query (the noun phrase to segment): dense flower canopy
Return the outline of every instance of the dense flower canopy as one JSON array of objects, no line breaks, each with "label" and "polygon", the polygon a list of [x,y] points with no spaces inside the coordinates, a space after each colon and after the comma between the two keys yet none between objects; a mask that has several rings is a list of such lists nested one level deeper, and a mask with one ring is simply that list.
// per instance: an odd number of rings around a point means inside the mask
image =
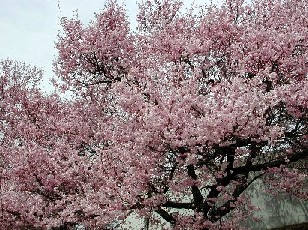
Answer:
[{"label": "dense flower canopy", "polygon": [[0,63],[0,72],[1,99],[0,103],[1,134],[0,161],[1,171],[0,229],[54,228],[59,227],[63,229],[79,224],[95,229],[115,222],[121,225],[132,213],[152,223],[175,229],[232,229],[254,210],[244,192],[255,180],[263,180],[271,191],[283,191],[304,200],[308,199],[305,184],[307,171],[294,168],[294,163],[307,160],[308,64],[308,6],[306,0],[255,0],[249,3],[228,0],[220,7],[210,5],[186,11],[182,11],[182,2],[177,0],[153,0],[140,3],[137,30],[131,31],[124,8],[113,1],[108,2],[104,10],[96,14],[94,20],[85,27],[78,18],[62,20],[63,31],[60,35],[56,44],[59,54],[54,66],[58,78],[54,80],[57,87],[71,92],[73,97],[64,101],[58,94],[44,95],[35,85],[42,75],[38,69],[7,60]]}]

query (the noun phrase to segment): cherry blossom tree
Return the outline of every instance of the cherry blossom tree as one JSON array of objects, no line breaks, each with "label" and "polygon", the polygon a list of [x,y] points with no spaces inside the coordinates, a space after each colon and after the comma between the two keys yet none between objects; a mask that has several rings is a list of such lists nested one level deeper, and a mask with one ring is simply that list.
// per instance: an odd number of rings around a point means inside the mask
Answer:
[{"label": "cherry blossom tree", "polygon": [[108,2],[104,10],[96,14],[94,20],[85,27],[78,18],[62,20],[63,31],[60,35],[56,44],[59,54],[55,64],[55,71],[58,77],[54,82],[59,89],[71,92],[73,96],[67,101],[56,94],[44,95],[35,85],[41,73],[36,69],[8,61],[1,62],[1,148],[1,210],[0,227],[6,229],[65,229],[78,224],[97,229],[115,222],[121,225],[132,213],[146,219],[146,228],[151,223],[169,229],[239,229],[241,221],[252,214],[254,210],[245,192],[255,180],[264,180],[270,191],[283,192],[307,201],[306,169],[296,169],[295,164],[300,161],[307,162],[307,138],[308,6],[306,0],[257,0],[247,3],[241,0],[228,0],[220,7],[211,5],[184,11],[180,0],[155,0],[139,3],[138,26],[136,32],[131,30],[124,8],[113,1]]}]

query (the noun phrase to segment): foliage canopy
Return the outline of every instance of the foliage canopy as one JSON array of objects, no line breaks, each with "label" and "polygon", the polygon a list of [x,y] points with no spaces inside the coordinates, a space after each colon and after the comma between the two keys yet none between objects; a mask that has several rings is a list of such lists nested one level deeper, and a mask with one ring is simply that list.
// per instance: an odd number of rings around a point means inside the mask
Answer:
[{"label": "foliage canopy", "polygon": [[240,0],[228,0],[220,7],[210,5],[195,11],[181,12],[182,2],[177,0],[152,0],[139,4],[138,26],[135,32],[131,30],[123,7],[112,1],[108,2],[104,10],[96,14],[94,20],[85,27],[78,18],[62,20],[63,30],[56,44],[59,54],[54,66],[58,78],[53,81],[59,89],[73,92],[73,98],[65,101],[57,94],[45,95],[38,90],[36,83],[41,75],[39,70],[7,60],[0,63],[0,104],[1,134],[0,159],[1,166],[0,229],[7,229],[67,227],[78,223],[95,230],[115,221],[119,223],[133,213],[159,224],[176,229],[231,229],[254,211],[244,191],[257,179],[263,179],[272,191],[283,191],[296,196],[300,199],[307,199],[307,191],[304,186],[307,171],[294,168],[295,162],[307,160],[308,24],[308,6],[306,0],[256,0],[248,4]]}]

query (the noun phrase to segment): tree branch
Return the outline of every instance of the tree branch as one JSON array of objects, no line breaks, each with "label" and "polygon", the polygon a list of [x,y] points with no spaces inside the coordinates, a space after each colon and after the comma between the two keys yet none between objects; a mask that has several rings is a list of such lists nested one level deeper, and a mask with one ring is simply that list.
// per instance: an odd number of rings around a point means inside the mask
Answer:
[{"label": "tree branch", "polygon": [[[197,206],[199,210],[200,209],[203,204],[203,199],[204,199],[199,188],[195,185],[193,185],[192,184],[191,189],[193,196],[193,202],[196,208]],[[188,175],[193,179],[196,180],[198,179],[194,169],[194,166],[192,165],[188,165],[187,167],[188,171]]]},{"label": "tree branch", "polygon": [[242,174],[246,172],[251,172],[260,171],[265,169],[274,167],[278,167],[281,165],[286,165],[290,163],[295,162],[299,160],[307,157],[308,153],[308,149],[305,149],[301,152],[299,152],[288,157],[288,161],[290,162],[286,162],[285,158],[281,158],[277,160],[263,163],[261,164],[251,165],[238,167],[233,169],[233,171],[235,175]]},{"label": "tree branch", "polygon": [[173,216],[163,209],[160,208],[154,211],[157,213],[164,219],[168,222],[172,224],[175,224],[176,222],[176,221]]},{"label": "tree branch", "polygon": [[171,208],[184,209],[193,209],[196,207],[191,203],[184,203],[169,201],[168,201],[161,206],[163,207]]},{"label": "tree branch", "polygon": [[[236,202],[239,196],[256,180],[264,175],[266,173],[260,173],[260,174],[256,176],[248,183],[245,182],[240,184],[237,186],[232,194],[233,199],[228,200],[227,202],[218,208],[212,211],[211,216],[211,221],[215,222],[219,220],[222,217],[228,214],[229,213],[238,206],[232,205],[235,201]],[[246,181],[247,181],[247,177],[243,179]]]}]

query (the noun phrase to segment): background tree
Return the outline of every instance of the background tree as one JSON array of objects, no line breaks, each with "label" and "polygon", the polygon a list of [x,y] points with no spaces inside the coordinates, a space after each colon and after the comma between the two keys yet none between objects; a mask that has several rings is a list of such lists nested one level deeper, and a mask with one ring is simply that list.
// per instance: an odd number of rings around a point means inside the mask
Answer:
[{"label": "background tree", "polygon": [[[302,199],[307,199],[305,170],[300,171],[291,167],[295,162],[307,160],[307,60],[308,12],[307,2],[303,0],[257,0],[247,4],[242,1],[226,1],[220,8],[212,5],[201,8],[198,12],[192,10],[182,13],[182,2],[174,0],[146,1],[139,5],[137,32],[131,32],[124,9],[111,0],[88,26],[83,26],[78,18],[62,21],[63,33],[59,35],[57,46],[60,55],[55,63],[55,70],[60,80],[55,80],[56,84],[64,90],[70,90],[74,96],[70,101],[63,101],[57,95],[45,96],[34,88],[22,87],[24,94],[16,93],[14,97],[8,97],[3,93],[1,114],[3,134],[1,149],[1,228],[20,228],[30,226],[45,228],[82,224],[94,229],[115,221],[120,223],[133,212],[158,224],[167,223],[175,229],[201,229],[232,228],[253,211],[245,191],[256,179],[263,179],[270,188],[288,193]],[[21,77],[25,75],[14,68],[12,73],[2,75],[2,85],[14,78],[14,74]]]}]

